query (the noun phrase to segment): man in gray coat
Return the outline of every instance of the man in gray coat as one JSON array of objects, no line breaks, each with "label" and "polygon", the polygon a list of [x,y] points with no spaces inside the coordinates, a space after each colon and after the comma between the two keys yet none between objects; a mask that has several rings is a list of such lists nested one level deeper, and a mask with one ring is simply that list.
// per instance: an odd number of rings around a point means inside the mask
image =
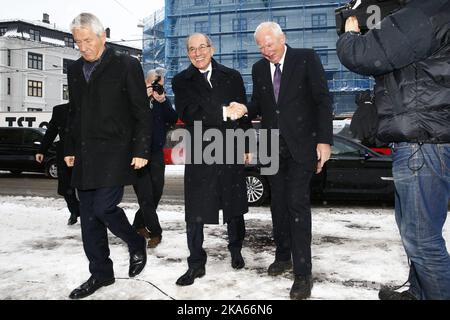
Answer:
[{"label": "man in gray coat", "polygon": [[72,64],[68,72],[70,102],[67,132],[65,142],[65,161],[69,167],[73,167],[72,184],[78,191],[80,202],[81,224],[83,243],[86,255],[89,260],[90,279],[70,294],[70,299],[79,299],[90,295],[103,286],[111,285],[115,281],[112,261],[109,256],[107,229],[120,238],[128,245],[130,256],[129,276],[134,277],[142,271],[146,263],[146,241],[133,229],[123,211],[118,205],[122,199],[125,185],[130,185],[136,182],[135,171],[147,165],[150,154],[151,115],[148,103],[143,73],[138,60],[125,55],[120,55],[105,46],[106,36],[101,22],[93,14],[83,13],[74,19],[71,25],[74,40],[79,47],[82,58]]}]

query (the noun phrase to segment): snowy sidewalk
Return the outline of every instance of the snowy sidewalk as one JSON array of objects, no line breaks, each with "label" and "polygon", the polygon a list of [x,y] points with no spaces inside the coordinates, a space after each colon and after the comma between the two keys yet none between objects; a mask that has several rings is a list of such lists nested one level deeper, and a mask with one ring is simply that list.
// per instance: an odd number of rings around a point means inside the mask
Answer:
[{"label": "snowy sidewalk", "polygon": [[[247,235],[243,251],[246,266],[244,270],[236,271],[231,268],[227,246],[225,225],[205,227],[205,248],[208,254],[205,278],[195,280],[194,285],[182,288],[175,285],[175,280],[186,271],[188,251],[186,241],[183,206],[163,205],[158,212],[164,230],[162,243],[155,249],[148,249],[148,263],[143,273],[134,280],[127,279],[129,257],[125,246],[121,241],[110,234],[111,257],[114,263],[116,284],[102,289],[87,299],[163,300],[172,299],[275,300],[289,298],[289,291],[293,281],[290,273],[273,279],[265,271],[274,258],[274,248],[271,239],[271,227],[270,212],[268,208],[253,208],[246,217]],[[73,289],[89,278],[88,264],[83,251],[79,224],[71,227],[66,226],[68,212],[62,199],[0,197],[0,299],[44,299],[55,300],[66,299]],[[396,227],[392,209],[339,209],[313,209],[313,276],[315,281],[311,299],[377,299],[377,291],[380,284],[389,283],[402,284],[407,278],[407,263]],[[122,204],[130,220],[138,207],[134,204]],[[446,239],[450,238],[447,230]]]}]

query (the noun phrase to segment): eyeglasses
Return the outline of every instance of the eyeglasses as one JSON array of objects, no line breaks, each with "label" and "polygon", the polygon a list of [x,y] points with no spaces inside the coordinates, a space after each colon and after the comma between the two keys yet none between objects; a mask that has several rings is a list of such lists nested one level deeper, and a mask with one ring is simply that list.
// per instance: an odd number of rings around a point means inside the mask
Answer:
[{"label": "eyeglasses", "polygon": [[210,49],[211,45],[207,45],[203,44],[201,45],[197,48],[193,47],[188,48],[188,50],[189,54],[193,54],[198,50],[200,52],[205,52],[209,47]]}]

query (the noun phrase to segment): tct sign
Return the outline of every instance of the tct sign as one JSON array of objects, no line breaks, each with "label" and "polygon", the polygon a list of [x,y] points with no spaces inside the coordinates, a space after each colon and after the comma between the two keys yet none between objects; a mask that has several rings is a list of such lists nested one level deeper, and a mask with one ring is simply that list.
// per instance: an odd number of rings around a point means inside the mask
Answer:
[{"label": "tct sign", "polygon": [[33,112],[13,113],[7,112],[9,113],[0,113],[0,127],[19,127],[40,128],[47,128],[52,114],[51,112]]}]

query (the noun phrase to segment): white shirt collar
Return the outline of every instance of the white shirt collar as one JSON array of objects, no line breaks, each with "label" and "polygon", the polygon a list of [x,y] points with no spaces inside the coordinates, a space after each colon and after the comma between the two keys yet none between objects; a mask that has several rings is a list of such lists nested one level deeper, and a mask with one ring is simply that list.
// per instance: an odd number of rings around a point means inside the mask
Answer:
[{"label": "white shirt collar", "polygon": [[203,74],[209,71],[209,73],[207,77],[207,79],[210,85],[212,86],[211,84],[212,68],[212,64],[211,62],[206,70],[199,70],[201,74],[202,73]]}]

